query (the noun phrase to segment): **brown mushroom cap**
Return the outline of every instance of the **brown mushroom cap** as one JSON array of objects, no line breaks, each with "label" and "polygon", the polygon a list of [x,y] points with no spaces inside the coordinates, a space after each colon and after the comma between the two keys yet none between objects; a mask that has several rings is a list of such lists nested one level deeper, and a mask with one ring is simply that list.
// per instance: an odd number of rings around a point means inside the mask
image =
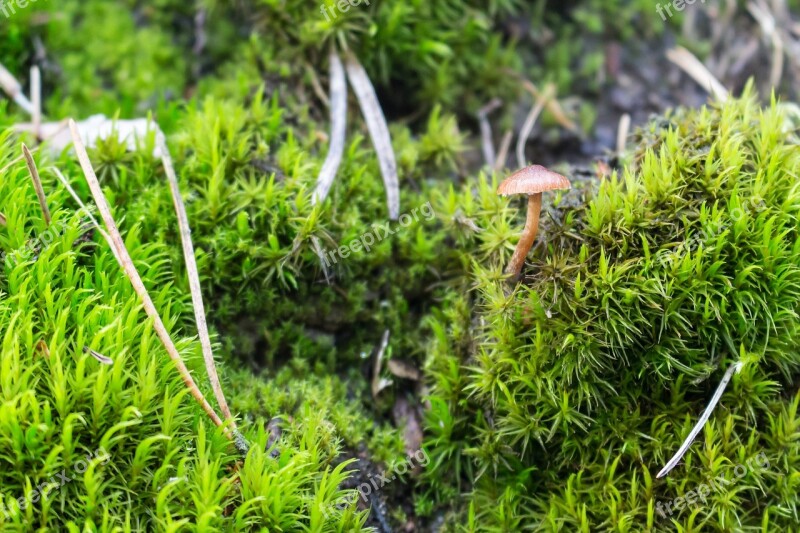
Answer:
[{"label": "brown mushroom cap", "polygon": [[504,180],[498,188],[497,194],[503,196],[519,194],[533,194],[540,193],[552,190],[562,190],[571,188],[571,184],[567,178],[540,165],[531,165],[516,172]]}]

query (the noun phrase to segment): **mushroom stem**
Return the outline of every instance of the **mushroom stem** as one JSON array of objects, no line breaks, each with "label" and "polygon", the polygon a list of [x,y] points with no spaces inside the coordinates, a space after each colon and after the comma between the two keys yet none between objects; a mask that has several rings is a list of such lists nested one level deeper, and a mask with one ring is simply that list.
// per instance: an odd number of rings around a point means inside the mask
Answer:
[{"label": "mushroom stem", "polygon": [[526,257],[534,242],[537,234],[541,207],[542,193],[535,193],[528,196],[528,206],[526,222],[512,257],[506,269],[507,274],[513,275],[513,279],[518,278]]}]

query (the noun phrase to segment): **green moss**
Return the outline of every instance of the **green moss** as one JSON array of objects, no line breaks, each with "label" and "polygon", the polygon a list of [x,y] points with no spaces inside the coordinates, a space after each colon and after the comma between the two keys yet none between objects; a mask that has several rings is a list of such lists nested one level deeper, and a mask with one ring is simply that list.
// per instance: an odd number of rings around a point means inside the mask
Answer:
[{"label": "green moss", "polygon": [[[777,106],[763,110],[748,96],[727,106],[676,115],[668,123],[645,130],[633,165],[598,186],[579,187],[546,211],[544,235],[534,252],[525,282],[508,294],[497,280],[508,248],[496,244],[511,239],[517,208],[493,197],[484,179],[477,184],[478,200],[467,214],[490,225],[474,237],[475,246],[491,250],[490,261],[474,266],[470,281],[478,290],[475,296],[454,295],[430,323],[434,334],[427,366],[434,382],[427,446],[437,468],[428,472],[434,487],[450,472],[450,485],[470,486],[479,530],[508,530],[529,519],[544,529],[671,529],[671,519],[685,528],[702,523],[709,527],[791,527],[796,472],[799,452],[790,435],[798,432],[797,405],[800,399],[791,386],[798,373],[798,291],[800,287],[800,241],[797,230],[800,199],[796,182],[800,165],[797,149],[780,134],[784,118]],[[706,404],[725,367],[742,357],[749,362],[723,397],[723,402],[677,471],[664,481],[656,481],[653,475],[677,449]],[[662,518],[655,506],[683,496],[716,475],[731,476],[736,466],[760,455],[770,464],[751,469],[729,489],[714,491],[703,504]],[[498,497],[502,505],[488,505]]]},{"label": "green moss", "polygon": [[[251,375],[229,373],[225,382],[234,381],[246,391],[237,395],[233,405],[248,413],[241,427],[251,444],[250,453],[242,460],[219,430],[209,432],[141,310],[141,304],[106,245],[75,247],[81,228],[63,189],[55,184],[49,172],[43,172],[54,220],[49,230],[44,226],[27,173],[17,166],[0,185],[0,194],[9,229],[0,235],[0,244],[8,259],[0,276],[0,336],[3,356],[0,368],[0,449],[2,500],[0,523],[4,532],[34,528],[124,530],[249,528],[255,525],[286,530],[305,528],[324,530],[359,529],[366,516],[350,506],[342,510],[335,506],[345,493],[336,488],[345,479],[346,464],[333,468],[332,463],[345,443],[361,442],[374,432],[360,407],[345,400],[343,385],[314,378],[273,381],[257,409],[253,404],[262,382]],[[166,244],[141,241],[142,229],[135,224],[126,231],[126,244],[169,330],[179,332],[190,311],[187,293],[174,285]],[[274,416],[293,416],[284,429],[277,458],[268,458],[266,422]],[[198,341],[177,335],[178,347],[193,372],[203,374]],[[85,345],[114,359],[112,367],[105,366],[82,351]],[[12,158],[10,138],[5,134],[0,154],[3,166]],[[304,396],[282,399],[276,390],[285,385]],[[87,470],[85,457],[94,458]],[[386,457],[396,457],[386,446]]]},{"label": "green moss", "polygon": [[[523,222],[520,201],[497,198],[498,175],[469,175],[463,154],[470,144],[460,121],[495,95],[514,102],[525,45],[548,24],[559,36],[525,61],[527,73],[569,92],[595,78],[604,61],[569,28],[589,28],[589,40],[641,28],[657,34],[663,28],[654,8],[628,2],[567,4],[553,9],[511,1],[372,2],[326,21],[313,3],[266,1],[208,4],[204,60],[192,54],[194,5],[165,0],[151,4],[70,0],[12,19],[0,58],[24,79],[32,40],[39,36],[58,69],[43,65],[49,117],[97,113],[137,116],[150,109],[167,134],[184,193],[224,387],[252,450],[241,458],[188,397],[105,242],[93,235],[84,246],[77,207],[45,167],[58,163],[83,198],[91,196],[71,155],[39,156],[56,230],[47,231],[24,166],[14,163],[0,181],[1,251],[17,258],[0,269],[0,490],[6,507],[63,471],[73,479],[18,513],[0,514],[2,530],[361,530],[368,514],[341,503],[356,449],[380,466],[396,462],[406,453],[403,431],[388,422],[395,400],[408,391],[401,379],[374,398],[370,389],[372,358],[385,330],[391,332],[386,358],[402,358],[424,368],[426,469],[392,484],[408,498],[386,512],[396,522],[446,519],[445,529],[471,531],[736,529],[785,530],[795,525],[798,460],[798,295],[800,287],[796,130],[777,104],[762,110],[748,95],[725,106],[673,114],[640,132],[631,164],[620,175],[547,198],[540,237],[522,283],[512,288],[501,274]],[[131,153],[109,140],[90,152],[133,259],[190,368],[208,396],[170,193],[150,146]],[[327,148],[327,112],[317,107],[311,80],[324,77],[328,48],[355,50],[372,77],[390,117],[418,113],[412,121],[390,125],[401,176],[401,221],[389,225],[378,164],[362,124],[351,119],[343,163],[327,201],[313,207],[310,197]],[[729,362],[746,360],[705,430],[677,470],[664,481],[652,478],[689,432]],[[721,475],[736,481],[691,509],[674,509],[678,499]],[[0,169],[18,154],[19,139],[6,132],[0,140]],[[499,29],[519,17],[533,27],[511,39]],[[79,460],[102,451],[85,473],[70,475]],[[83,352],[85,345],[114,359],[108,368]],[[597,112],[584,103],[580,120],[588,130]],[[19,120],[2,107],[0,125]]]}]

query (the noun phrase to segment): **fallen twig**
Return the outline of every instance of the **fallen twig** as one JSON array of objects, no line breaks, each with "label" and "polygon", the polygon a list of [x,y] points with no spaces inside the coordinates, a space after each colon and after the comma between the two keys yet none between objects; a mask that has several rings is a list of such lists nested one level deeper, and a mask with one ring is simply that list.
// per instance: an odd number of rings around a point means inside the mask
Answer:
[{"label": "fallen twig", "polygon": [[47,205],[46,197],[43,188],[40,177],[31,153],[25,144],[22,144],[22,149],[23,155],[26,161],[27,167],[32,179],[38,200],[46,222],[47,227],[51,224],[51,215]]},{"label": "fallen twig", "polygon": [[[91,191],[101,215],[108,230],[109,245],[116,250],[116,255],[123,270],[131,282],[135,291],[142,301],[146,313],[153,321],[155,330],[162,343],[192,395],[217,426],[223,426],[223,422],[205,398],[193,379],[181,356],[173,342],[133,263],[117,227],[106,198],[100,186],[74,120],[70,120],[69,125],[76,153]],[[234,438],[229,428],[225,427],[224,432],[230,438]]]},{"label": "fallen twig", "polygon": [[188,218],[169,150],[163,137],[159,137],[157,141],[161,155],[162,161],[169,184],[177,217],[185,261],[196,322],[206,368],[211,386],[223,415],[231,424],[232,428],[236,430],[236,425],[233,419],[218,377],[211,345],[199,277]]},{"label": "fallen twig", "polygon": [[714,97],[721,102],[725,102],[729,96],[728,92],[725,88],[713,75],[697,57],[684,47],[679,46],[667,51],[666,55],[669,60],[683,70]]},{"label": "fallen twig", "polygon": [[739,372],[744,364],[740,362],[735,362],[730,365],[715,392],[708,405],[695,426],[692,429],[680,448],[657,475],[656,478],[661,478],[667,475],[677,464],[685,454],[702,428],[710,417],[715,407],[721,398],[734,372]]},{"label": "fallen twig", "polygon": [[400,210],[399,185],[396,162],[388,126],[373,86],[364,68],[353,54],[349,53],[346,59],[347,76],[356,95],[377,155],[385,186],[389,215],[390,220],[398,220]]},{"label": "fallen twig", "polygon": [[312,201],[312,205],[323,202],[327,196],[335,178],[340,165],[345,146],[347,103],[347,92],[345,72],[340,57],[333,49],[330,54],[330,96],[331,130],[329,150],[318,177],[315,191]]}]

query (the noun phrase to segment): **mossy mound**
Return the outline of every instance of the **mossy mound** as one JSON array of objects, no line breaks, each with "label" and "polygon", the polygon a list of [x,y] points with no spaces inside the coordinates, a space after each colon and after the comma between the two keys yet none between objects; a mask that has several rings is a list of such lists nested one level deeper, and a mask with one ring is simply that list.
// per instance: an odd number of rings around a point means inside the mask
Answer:
[{"label": "mossy mound", "polygon": [[[800,277],[799,188],[800,150],[785,137],[785,117],[777,105],[762,110],[749,96],[727,105],[677,114],[643,132],[632,165],[599,184],[572,191],[550,212],[549,223],[534,253],[524,282],[508,295],[494,265],[476,262],[470,279],[475,289],[470,295],[454,295],[431,325],[435,335],[427,367],[433,379],[428,445],[435,469],[428,472],[433,485],[448,477],[445,494],[455,486],[473,486],[469,519],[476,529],[506,531],[532,524],[547,530],[632,530],[748,527],[785,530],[796,524],[798,453],[798,324]],[[654,475],[679,446],[703,410],[729,363],[746,363],[682,465],[664,481]],[[468,215],[491,225],[474,239],[476,246],[494,248],[515,210],[493,197],[484,180],[476,188],[462,193],[463,203],[476,196]],[[722,475],[734,484],[711,491],[699,503],[695,489]]]}]

